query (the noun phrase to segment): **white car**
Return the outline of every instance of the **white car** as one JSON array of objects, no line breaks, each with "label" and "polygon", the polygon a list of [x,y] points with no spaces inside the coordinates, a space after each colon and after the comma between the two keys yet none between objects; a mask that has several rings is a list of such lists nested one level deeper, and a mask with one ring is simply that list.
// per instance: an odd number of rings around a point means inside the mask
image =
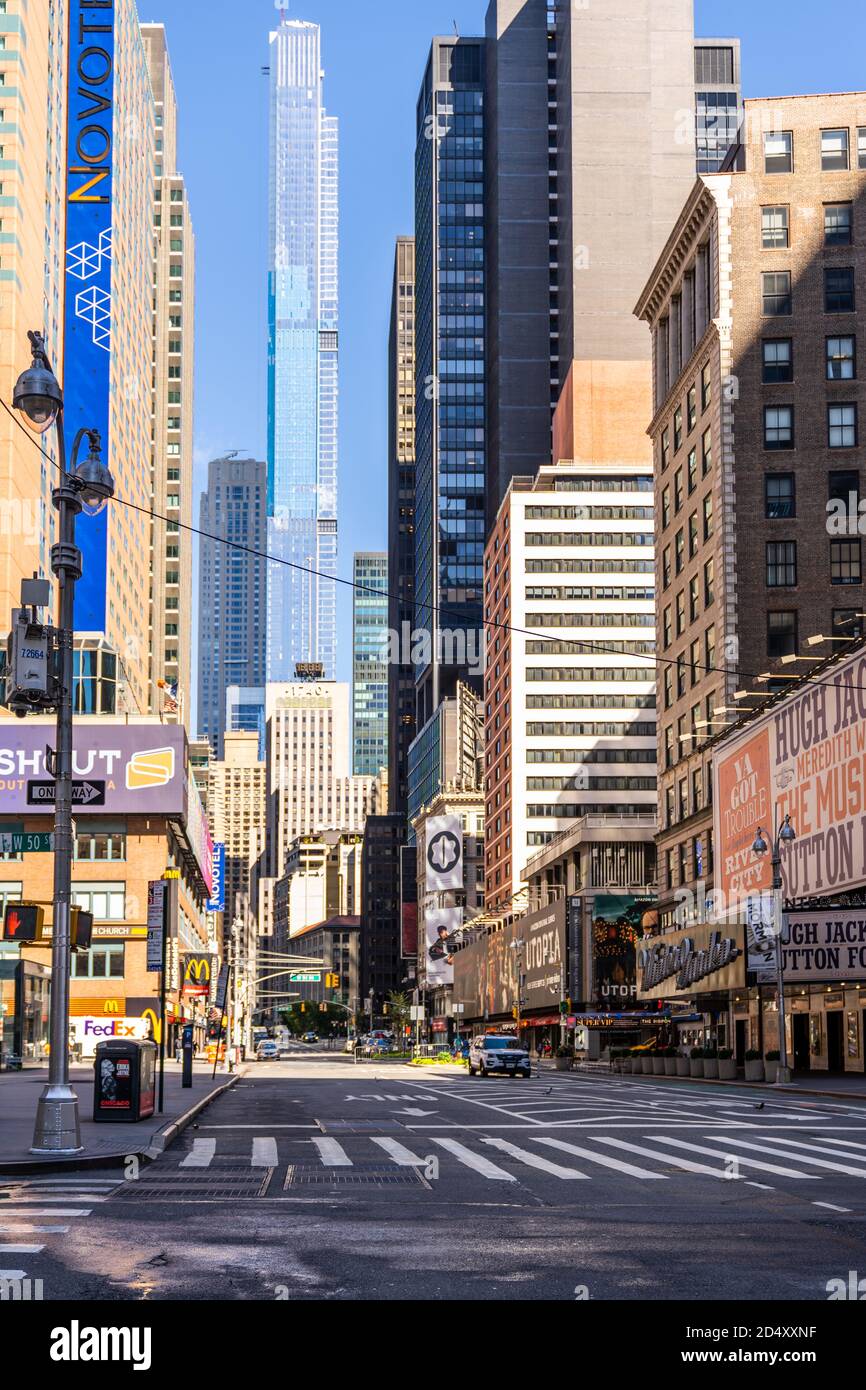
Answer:
[{"label": "white car", "polygon": [[271,1061],[279,1059],[279,1050],[275,1041],[268,1039],[259,1043],[256,1050],[256,1059],[259,1061]]}]

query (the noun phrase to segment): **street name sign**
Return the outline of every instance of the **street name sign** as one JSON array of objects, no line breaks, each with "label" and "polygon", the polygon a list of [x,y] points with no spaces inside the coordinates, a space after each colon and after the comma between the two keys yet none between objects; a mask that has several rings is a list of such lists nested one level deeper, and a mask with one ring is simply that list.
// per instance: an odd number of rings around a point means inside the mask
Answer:
[{"label": "street name sign", "polygon": [[[104,806],[106,801],[106,781],[74,781],[72,791],[72,799],[73,805],[83,806],[94,805]],[[29,805],[54,805],[56,796],[56,781],[28,781],[27,786],[27,800]]]}]

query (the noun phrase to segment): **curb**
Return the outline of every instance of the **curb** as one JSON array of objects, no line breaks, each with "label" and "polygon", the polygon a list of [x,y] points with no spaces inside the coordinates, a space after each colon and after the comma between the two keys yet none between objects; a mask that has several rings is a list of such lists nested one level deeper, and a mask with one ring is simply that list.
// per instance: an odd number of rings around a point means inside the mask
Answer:
[{"label": "curb", "polygon": [[44,1159],[0,1160],[0,1174],[15,1175],[67,1171],[83,1171],[94,1168],[122,1167],[130,1157],[147,1164],[157,1158],[171,1146],[190,1123],[209,1105],[237,1083],[244,1072],[236,1072],[222,1085],[202,1098],[175,1120],[169,1122],[153,1135],[147,1147],[136,1148],[132,1145],[122,1151],[102,1154],[86,1154]]},{"label": "curb", "polygon": [[803,1087],[796,1084],[778,1086],[774,1083],[722,1080],[711,1078],[683,1077],[675,1077],[656,1074],[612,1073],[604,1074],[612,1078],[658,1081],[669,1081],[706,1086],[747,1089],[794,1097],[803,1096],[858,1102],[866,1104],[866,1093],[820,1090]]}]

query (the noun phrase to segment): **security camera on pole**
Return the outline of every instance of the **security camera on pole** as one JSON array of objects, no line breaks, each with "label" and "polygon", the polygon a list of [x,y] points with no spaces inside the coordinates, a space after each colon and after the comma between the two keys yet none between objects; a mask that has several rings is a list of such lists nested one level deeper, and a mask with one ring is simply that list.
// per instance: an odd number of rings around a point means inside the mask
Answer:
[{"label": "security camera on pole", "polygon": [[[32,366],[17,381],[12,401],[30,428],[41,436],[55,423],[57,432],[60,480],[53,492],[53,503],[59,514],[59,539],[51,551],[51,568],[59,583],[58,628],[47,628],[46,646],[54,659],[45,663],[46,685],[43,692],[31,689],[29,703],[24,697],[12,706],[19,717],[24,717],[30,708],[57,709],[56,747],[50,768],[56,780],[54,807],[55,821],[54,900],[49,1034],[49,1080],[38,1102],[32,1149],[33,1153],[73,1153],[81,1150],[78,1098],[69,1083],[68,1049],[71,936],[71,878],[73,843],[72,804],[74,591],[82,572],[82,555],[75,543],[76,516],[83,510],[95,516],[114,494],[114,480],[100,457],[101,438],[96,430],[79,429],[73,445],[71,470],[67,470],[63,417],[63,394],[47,358],[42,335],[31,331]],[[85,437],[89,445],[88,457],[79,464],[78,455]]]}]

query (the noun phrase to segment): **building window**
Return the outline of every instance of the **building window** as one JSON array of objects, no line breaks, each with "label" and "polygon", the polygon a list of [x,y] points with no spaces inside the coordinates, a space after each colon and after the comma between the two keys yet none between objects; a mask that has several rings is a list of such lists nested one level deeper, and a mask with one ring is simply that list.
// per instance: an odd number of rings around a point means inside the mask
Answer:
[{"label": "building window", "polygon": [[78,861],[125,861],[127,856],[126,849],[126,833],[124,829],[91,828],[82,818],[77,821],[78,829],[74,844],[74,858]]},{"label": "building window", "polygon": [[762,249],[786,249],[789,245],[789,210],[787,206],[768,206],[761,209],[762,240]]},{"label": "building window", "polygon": [[670,460],[670,434],[669,427],[662,431],[661,442],[661,470],[664,471],[667,467]]},{"label": "building window", "polygon": [[72,953],[72,978],[83,979],[122,979],[124,975],[124,943],[113,943],[93,946],[85,953]]},{"label": "building window", "polygon": [[764,152],[765,174],[790,173],[793,169],[793,137],[792,132],[766,132],[764,136]]},{"label": "building window", "polygon": [[793,366],[792,341],[789,337],[780,339],[765,339],[762,346],[763,358],[763,369],[762,378],[765,383],[789,382],[793,380]]},{"label": "building window", "polygon": [[667,528],[671,519],[671,499],[670,488],[666,487],[663,491],[662,498],[662,524],[663,528]]},{"label": "building window", "polygon": [[790,271],[764,272],[762,278],[763,312],[765,316],[790,316],[792,311],[791,276]]},{"label": "building window", "polygon": [[702,437],[702,476],[706,478],[712,467],[712,439],[711,430],[707,428]]},{"label": "building window", "polygon": [[768,658],[773,659],[778,659],[787,655],[797,654],[797,615],[795,611],[787,612],[772,612],[767,614],[767,636]]},{"label": "building window", "polygon": [[675,550],[675,572],[678,576],[682,572],[684,561],[684,534],[682,528],[676,533],[674,546]]},{"label": "building window", "polygon": [[823,171],[843,171],[849,168],[849,133],[847,128],[825,130],[821,131],[821,166]]},{"label": "building window", "polygon": [[678,469],[675,474],[674,479],[674,510],[676,515],[682,509],[684,498],[684,490],[683,469]]},{"label": "building window", "polygon": [[794,447],[794,429],[793,406],[766,406],[764,410],[764,447],[769,450],[790,449]]},{"label": "building window", "polygon": [[676,453],[681,446],[683,437],[683,411],[681,406],[678,406],[675,411],[674,418],[674,452]]},{"label": "building window", "polygon": [[839,501],[856,512],[859,505],[860,477],[858,469],[832,471],[829,476],[828,501]]},{"label": "building window", "polygon": [[696,512],[689,517],[689,557],[694,558],[697,553],[699,542],[698,516]]},{"label": "building window", "polygon": [[828,380],[848,380],[856,378],[856,340],[852,335],[843,337],[827,337],[826,342],[826,374]]},{"label": "building window", "polygon": [[853,403],[828,405],[828,443],[830,448],[844,448],[857,447],[857,406]]},{"label": "building window", "polygon": [[767,519],[777,520],[793,518],[796,514],[795,499],[795,477],[793,473],[768,474],[765,479],[765,515]]},{"label": "building window", "polygon": [[824,235],[825,245],[850,245],[852,241],[852,203],[847,203],[826,205],[824,209]]},{"label": "building window", "polygon": [[699,614],[699,581],[696,575],[690,580],[689,587],[689,607],[690,621],[695,622]]},{"label": "building window", "polygon": [[851,267],[825,269],[825,312],[853,312],[855,307],[854,271]]},{"label": "building window", "polygon": [[711,606],[714,601],[714,559],[709,559],[704,566],[704,602],[705,608]]},{"label": "building window", "polygon": [[861,548],[859,540],[850,540],[831,541],[831,583],[835,585],[850,585],[862,583],[861,558]]},{"label": "building window", "polygon": [[792,541],[767,542],[766,554],[767,587],[771,588],[796,586],[797,580],[796,542]]},{"label": "building window", "polygon": [[103,884],[73,884],[72,893],[72,903],[93,914],[95,921],[123,921],[125,917],[125,883],[120,882]]},{"label": "building window", "polygon": [[707,496],[704,500],[703,507],[704,531],[704,540],[707,541],[712,537],[714,528],[713,515],[713,501],[711,496]]},{"label": "building window", "polygon": [[694,448],[689,451],[687,466],[687,484],[689,496],[693,493],[697,485],[697,452]]},{"label": "building window", "polygon": [[689,390],[687,394],[687,413],[688,431],[690,432],[694,429],[697,418],[697,396],[696,387],[693,385]]},{"label": "building window", "polygon": [[858,150],[858,167],[861,169],[866,169],[866,127],[862,127],[857,130]]},{"label": "building window", "polygon": [[715,626],[710,626],[707,630],[705,636],[705,663],[708,672],[713,672],[715,665]]}]

